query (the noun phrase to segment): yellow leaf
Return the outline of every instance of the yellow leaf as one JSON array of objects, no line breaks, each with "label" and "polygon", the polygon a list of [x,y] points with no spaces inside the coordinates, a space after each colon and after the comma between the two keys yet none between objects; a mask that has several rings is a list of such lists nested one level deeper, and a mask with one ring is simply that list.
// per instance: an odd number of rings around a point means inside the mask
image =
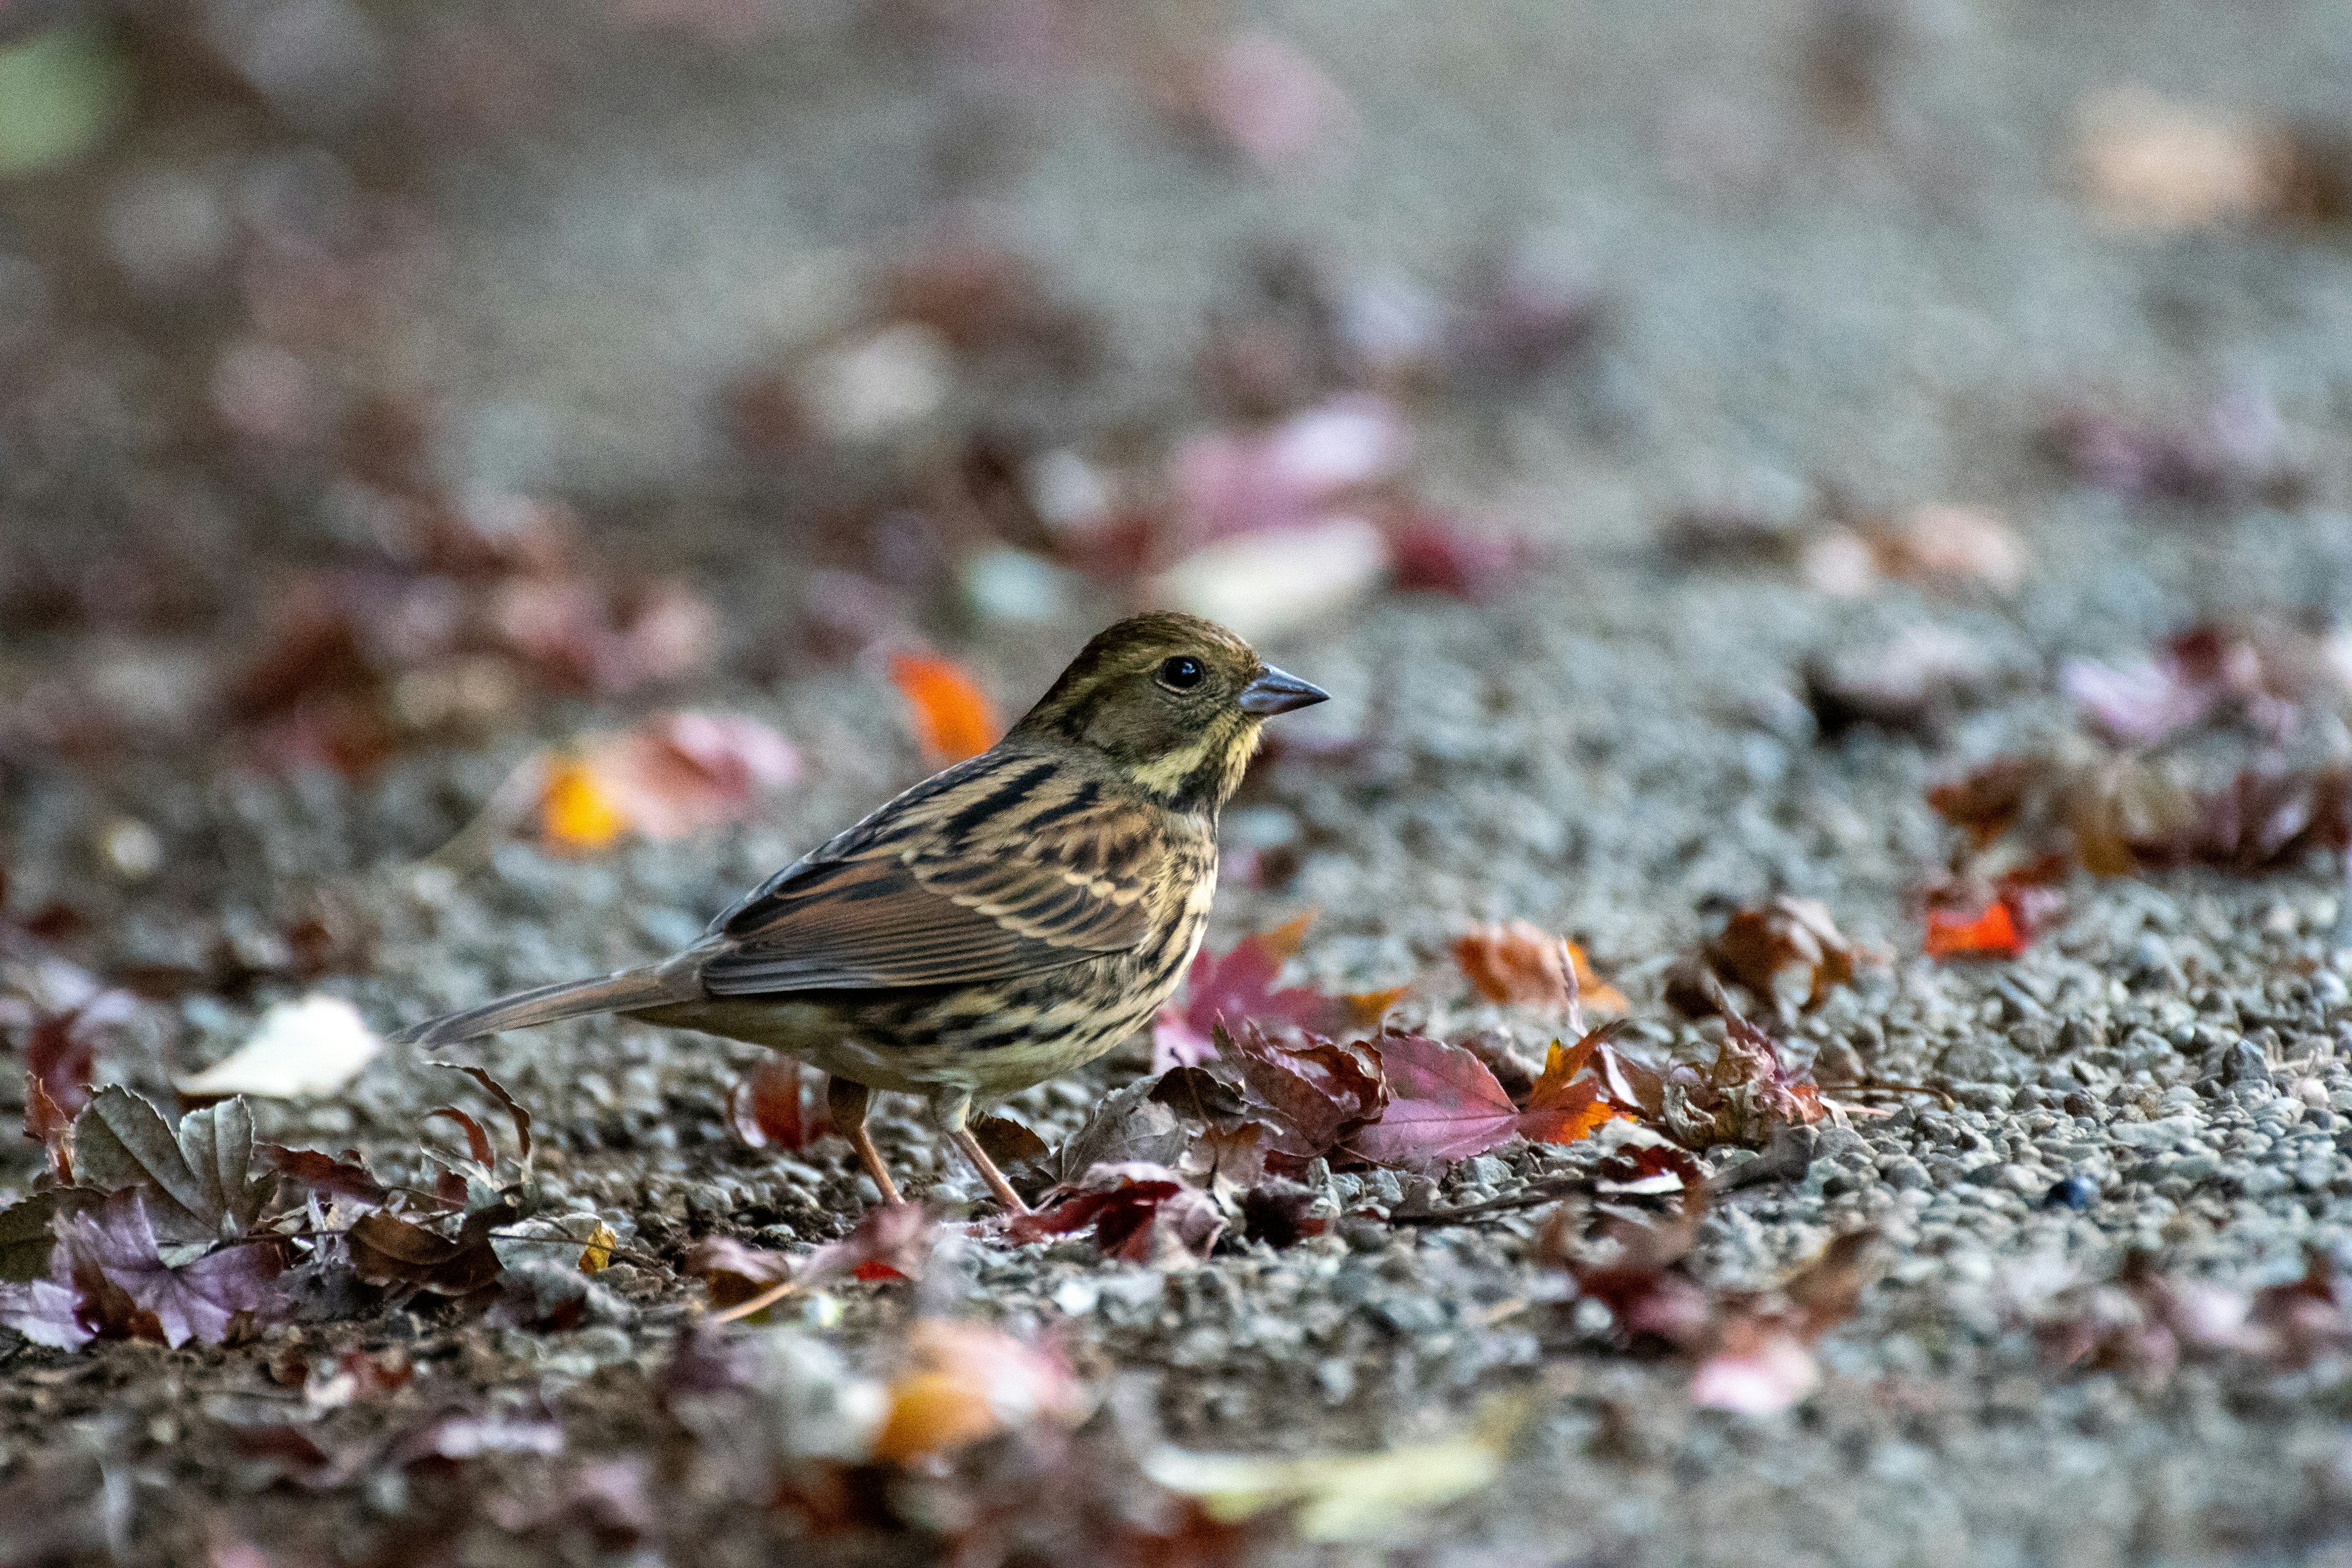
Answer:
[{"label": "yellow leaf", "polygon": [[583,1273],[590,1274],[600,1272],[610,1265],[614,1247],[617,1245],[617,1234],[607,1225],[598,1222],[580,1257],[578,1267]]},{"label": "yellow leaf", "polygon": [[1166,1447],[1145,1457],[1143,1468],[1149,1478],[1171,1490],[1197,1498],[1210,1518],[1234,1523],[1281,1506],[1297,1505],[1296,1524],[1302,1538],[1317,1542],[1392,1542],[1408,1515],[1440,1507],[1484,1489],[1499,1479],[1512,1440],[1529,1411],[1526,1398],[1491,1400],[1471,1430],[1436,1442],[1360,1455],[1319,1455],[1288,1458],[1265,1456],[1205,1454]]},{"label": "yellow leaf", "polygon": [[567,759],[551,765],[541,790],[540,816],[543,836],[555,847],[573,854],[606,850],[633,825],[627,813],[586,763],[576,759]]}]

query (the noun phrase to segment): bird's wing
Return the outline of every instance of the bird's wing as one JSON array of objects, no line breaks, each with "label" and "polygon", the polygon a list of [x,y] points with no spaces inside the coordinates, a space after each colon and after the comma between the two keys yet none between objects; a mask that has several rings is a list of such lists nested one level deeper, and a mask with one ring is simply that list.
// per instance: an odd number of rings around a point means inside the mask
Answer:
[{"label": "bird's wing", "polygon": [[902,797],[779,875],[722,919],[700,979],[713,995],[748,995],[811,989],[862,989],[979,983],[1052,969],[1141,943],[1151,928],[1150,892],[1171,875],[1173,846],[1150,808],[1105,798],[1101,787],[1053,761],[992,754]]}]

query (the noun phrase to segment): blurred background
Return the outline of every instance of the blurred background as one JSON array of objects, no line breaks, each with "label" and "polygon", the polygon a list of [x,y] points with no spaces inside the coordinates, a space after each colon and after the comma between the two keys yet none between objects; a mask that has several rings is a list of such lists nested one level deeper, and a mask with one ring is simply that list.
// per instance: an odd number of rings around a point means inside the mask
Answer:
[{"label": "blurred background", "polygon": [[[550,696],[650,701],[691,682],[752,682],[887,655],[922,725],[1002,720],[923,707],[911,656],[999,697],[1031,691],[1083,633],[1136,603],[1182,603],[1276,640],[1402,592],[1568,617],[1594,565],[1776,573],[1833,598],[1899,578],[1961,595],[2012,595],[2030,573],[2243,511],[2340,505],[2352,306],[2342,221],[2352,209],[2352,21],[2338,5],[1782,0],[1705,5],[1092,3],[1088,0],[585,0],[569,6],[308,0],[4,0],[0,51],[0,755],[90,758],[232,747],[267,768],[362,773],[402,750],[531,724]],[[1531,573],[1572,596],[1513,597]]]}]

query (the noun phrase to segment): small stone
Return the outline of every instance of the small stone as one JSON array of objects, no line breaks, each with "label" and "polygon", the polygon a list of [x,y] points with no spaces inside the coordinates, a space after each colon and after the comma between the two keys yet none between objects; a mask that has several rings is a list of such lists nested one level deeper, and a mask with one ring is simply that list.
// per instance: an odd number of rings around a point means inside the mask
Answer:
[{"label": "small stone", "polygon": [[1928,1186],[1930,1179],[1927,1169],[1918,1160],[1901,1156],[1883,1167],[1884,1178],[1888,1185],[1899,1191],[1917,1190]]},{"label": "small stone", "polygon": [[2217,1067],[2217,1075],[2222,1083],[2233,1087],[2258,1082],[2267,1088],[2269,1084],[2269,1069],[2263,1052],[2250,1040],[2242,1038],[2228,1046],[2222,1054]]},{"label": "small stone", "polygon": [[2077,1173],[2066,1176],[2051,1185],[2043,1195],[2043,1207],[2048,1208],[2063,1207],[2077,1211],[2087,1210],[2095,1205],[2100,1194],[2098,1186],[2087,1177]]}]

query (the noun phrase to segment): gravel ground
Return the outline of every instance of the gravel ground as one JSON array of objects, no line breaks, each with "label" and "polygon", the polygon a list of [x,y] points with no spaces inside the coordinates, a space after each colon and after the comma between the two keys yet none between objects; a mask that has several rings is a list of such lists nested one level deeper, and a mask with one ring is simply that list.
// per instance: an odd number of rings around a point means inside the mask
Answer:
[{"label": "gravel ground", "polygon": [[[1405,1016],[1453,1037],[1496,1026],[1539,1045],[1541,1021],[1469,1002],[1445,955],[1467,921],[1520,915],[1577,936],[1633,1000],[1641,1049],[1696,1053],[1705,1037],[1659,1002],[1665,963],[1703,938],[1710,910],[1796,893],[1895,954],[1790,1030],[1826,1080],[1868,1075],[1948,1091],[1826,1132],[1803,1179],[1743,1186],[1706,1220],[1698,1249],[1708,1281],[1761,1285],[1856,1225],[1880,1236],[1876,1283],[1823,1344],[1824,1384],[1799,1410],[1755,1419],[1690,1408],[1687,1365],[1598,1350],[1531,1247],[1538,1211],[1459,1227],[1398,1226],[1393,1173],[1330,1175],[1335,1231],[1280,1253],[1247,1247],[1184,1274],[1103,1263],[1082,1245],[969,1247],[966,1308],[1018,1326],[1064,1325],[1081,1363],[1148,1377],[1167,1429],[1196,1446],[1295,1452],[1365,1447],[1458,1428],[1484,1390],[1534,1384],[1538,1410],[1500,1483],[1446,1512],[1412,1559],[1433,1563],[2084,1564],[2352,1563],[2352,1392],[2337,1362],[2257,1374],[2194,1360],[2168,1381],[2053,1371],[2032,1331],[2060,1288],[2152,1249],[2174,1273],[2247,1288],[2296,1276],[2306,1246],[2342,1249],[2352,1205],[2352,904],[2326,858],[2256,879],[2202,869],[2072,882],[2063,921],[2014,962],[1940,966],[1920,957],[1919,891],[1950,850],[1927,786],[2074,730],[2052,672],[2066,655],[2128,658],[2197,618],[2265,609],[2352,616],[2352,528],[2342,435],[2352,414],[2352,274],[2338,234],[2261,228],[2120,239],[2086,222],[2065,172],[2081,94],[2125,82],[2275,115],[2340,111],[2352,32],[2336,5],[1885,5],[1874,128],[1840,134],[1804,107],[1828,11],[1767,3],[1664,14],[1597,5],[1284,5],[1269,17],[1349,89],[1362,125],[1344,164],[1292,181],[1244,179],[1151,139],[1133,96],[1097,88],[1027,100],[1025,158],[986,193],[994,217],[1108,325],[1111,368],[1087,388],[1016,404],[1039,427],[1175,412],[1201,321],[1268,236],[1301,239],[1360,268],[1433,278],[1494,237],[1557,233],[1609,305],[1600,345],[1528,397],[1436,410],[1422,427],[1420,481],[1540,540],[1543,563],[1492,604],[1386,595],[1274,640],[1268,654],[1337,694],[1302,726],[1372,742],[1339,760],[1299,749],[1265,765],[1227,826],[1235,843],[1295,845],[1299,870],[1280,890],[1223,889],[1212,946],[1315,908],[1303,969],[1333,991],[1419,983]],[[446,232],[415,293],[402,372],[463,412],[436,458],[463,483],[565,494],[613,556],[683,572],[720,603],[740,643],[795,625],[803,518],[712,448],[711,389],[823,315],[826,287],[935,202],[936,154],[968,121],[936,58],[862,29],[818,26],[723,61],[687,48],[595,57],[542,135],[438,159],[415,178]],[[425,863],[533,744],[614,718],[593,703],[546,703],[496,744],[400,756],[368,781],[211,774],[194,750],[101,772],[13,761],[5,791],[11,902],[65,897],[90,916],[93,967],[180,962],[224,929],[266,928],[326,902],[373,928],[372,966],[323,982],[385,1028],[497,992],[664,954],[741,889],[921,772],[871,671],[744,666],[687,698],[766,717],[799,745],[810,773],[758,823],[584,863],[509,844],[475,867]],[[598,1020],[485,1043],[478,1058],[540,1117],[549,1197],[595,1209],[634,1251],[666,1258],[707,1233],[782,1247],[835,1237],[871,1191],[837,1142],[794,1159],[745,1150],[725,1129],[723,1099],[751,1049]],[[18,1353],[0,1368],[0,1458],[106,1451],[142,1499],[131,1559],[193,1561],[195,1496],[222,1472],[176,1436],[199,1402],[248,1389],[261,1347]],[[1668,544],[1674,519],[1701,503],[1816,516],[1809,490],[1853,515],[1948,501],[2004,512],[2032,556],[2015,593],[1823,595],[1785,567],[1698,563]],[[2306,478],[2294,500],[2130,504],[2057,470],[2035,433],[2066,406],[2175,420],[2237,385],[2265,389]],[[393,1321],[488,1389],[571,1385],[559,1415],[581,1439],[614,1440],[692,1293],[623,1263],[599,1322],[544,1337]],[[1822,731],[1805,699],[1808,668],[1876,666],[1922,626],[1965,637],[1982,675],[1938,732]],[[260,1107],[265,1136],[396,1159],[440,1089],[395,1054],[331,1104]],[[100,1072],[151,1090],[234,1046],[279,984],[194,999],[108,1050]],[[1092,603],[1039,628],[971,639],[993,685],[1017,706],[1104,616]],[[894,1170],[949,1202],[978,1195],[908,1106],[886,1101],[878,1135]],[[1135,1047],[1012,1108],[1054,1137],[1145,1065]],[[1453,1167],[1437,1203],[1506,1196],[1579,1157],[1523,1148]],[[294,489],[282,527],[234,532],[256,579],[325,535],[325,505]],[[93,838],[123,814],[162,835],[169,869],[136,887],[109,878]],[[9,679],[125,657],[119,640],[9,637]],[[851,1345],[896,1320],[875,1291],[835,1331]],[[58,549],[19,496],[10,521],[30,552]],[[713,1521],[710,1560],[759,1548]]]}]

